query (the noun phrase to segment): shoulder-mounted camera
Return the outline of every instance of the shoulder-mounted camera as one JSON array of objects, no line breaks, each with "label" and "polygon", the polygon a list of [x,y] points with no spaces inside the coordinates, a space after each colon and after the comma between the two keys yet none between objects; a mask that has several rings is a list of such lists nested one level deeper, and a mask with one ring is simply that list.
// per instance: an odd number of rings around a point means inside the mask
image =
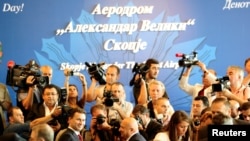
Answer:
[{"label": "shoulder-mounted camera", "polygon": [[104,85],[106,84],[106,77],[105,72],[103,68],[101,66],[105,64],[106,63],[92,64],[91,65],[87,62],[85,62],[85,64],[88,68],[88,72],[92,79],[93,76],[99,83],[99,84]]},{"label": "shoulder-mounted camera", "polygon": [[193,53],[188,55],[186,54],[181,54],[177,53],[176,56],[177,57],[181,57],[183,58],[179,60],[178,63],[180,67],[189,67],[196,64],[198,61],[197,54],[199,53],[195,52],[191,52]]},{"label": "shoulder-mounted camera", "polygon": [[28,76],[34,76],[35,81],[34,81],[32,85],[36,85],[36,84],[42,87],[43,87],[49,83],[49,78],[46,76],[41,76],[40,67],[34,60],[30,60],[29,63],[24,66],[18,65],[17,65],[12,61],[8,62],[8,68],[6,82],[7,85],[16,87],[21,88],[28,88],[28,86],[30,85],[26,84],[26,80]]},{"label": "shoulder-mounted camera", "polygon": [[134,75],[130,82],[130,86],[132,86],[136,83],[139,83],[139,81],[137,82],[135,82],[135,76],[138,74],[142,75],[142,77],[145,77],[146,73],[148,72],[149,68],[145,63],[139,63],[141,64],[136,63],[135,64],[132,70],[132,73],[134,73]]}]

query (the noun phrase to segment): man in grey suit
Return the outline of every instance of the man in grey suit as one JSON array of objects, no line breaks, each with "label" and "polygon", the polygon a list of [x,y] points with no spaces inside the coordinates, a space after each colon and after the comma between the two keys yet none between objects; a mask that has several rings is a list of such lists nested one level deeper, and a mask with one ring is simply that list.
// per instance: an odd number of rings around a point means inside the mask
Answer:
[{"label": "man in grey suit", "polygon": [[138,124],[136,120],[134,118],[130,117],[123,119],[120,125],[120,126],[119,130],[121,134],[121,138],[124,140],[131,141],[146,141],[146,140],[139,132]]},{"label": "man in grey suit", "polygon": [[[231,118],[232,118],[233,125],[250,125],[250,124],[243,120],[235,119],[231,117],[231,112],[230,105],[229,101],[225,98],[221,97],[214,99],[211,105],[211,111],[213,115],[213,118],[216,114],[221,113],[230,117]],[[203,127],[198,130],[198,140],[201,141],[207,141],[208,134],[208,130],[207,126]]]},{"label": "man in grey suit", "polygon": [[75,108],[71,109],[68,121],[69,125],[67,129],[60,135],[59,140],[60,141],[83,141],[81,134],[82,129],[84,128],[86,119],[86,115],[83,109],[78,108]]}]

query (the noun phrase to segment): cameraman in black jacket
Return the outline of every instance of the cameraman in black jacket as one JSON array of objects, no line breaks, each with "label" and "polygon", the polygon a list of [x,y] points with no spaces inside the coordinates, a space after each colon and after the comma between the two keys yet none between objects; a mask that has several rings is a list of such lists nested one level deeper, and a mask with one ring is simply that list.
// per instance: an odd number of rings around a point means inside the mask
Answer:
[{"label": "cameraman in black jacket", "polygon": [[90,127],[91,137],[91,141],[113,141],[115,140],[115,136],[111,125],[109,124],[108,124],[106,107],[104,105],[100,104],[96,104],[91,107],[91,113],[92,117]]}]

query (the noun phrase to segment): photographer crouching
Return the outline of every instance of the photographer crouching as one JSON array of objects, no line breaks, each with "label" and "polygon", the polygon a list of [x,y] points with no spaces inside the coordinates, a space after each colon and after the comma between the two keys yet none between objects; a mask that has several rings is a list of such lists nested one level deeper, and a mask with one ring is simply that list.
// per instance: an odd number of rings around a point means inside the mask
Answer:
[{"label": "photographer crouching", "polygon": [[106,115],[107,115],[106,107],[104,105],[100,104],[97,104],[92,106],[90,111],[91,111],[92,118],[91,120],[90,127],[91,137],[91,141],[113,141],[115,137],[114,136],[112,132],[112,126],[108,124]]},{"label": "photographer crouching", "polygon": [[104,93],[103,104],[99,104],[95,105],[91,108],[92,119],[91,124],[91,128],[92,138],[95,138],[94,140],[100,140],[95,137],[99,138],[103,141],[110,140],[115,141],[119,140],[120,136],[119,127],[120,127],[120,123],[124,118],[129,117],[133,109],[133,106],[131,102],[125,101],[125,91],[122,83],[118,82],[114,82],[111,86],[111,91],[104,91]]},{"label": "photographer crouching", "polygon": [[126,99],[125,95],[126,96],[123,84],[119,82],[114,82],[111,86],[111,91],[104,92],[103,104],[104,104],[107,110],[108,120],[109,124],[110,123],[115,120],[120,121],[125,118],[130,116],[131,113],[133,109],[133,107],[132,103],[125,100]]}]

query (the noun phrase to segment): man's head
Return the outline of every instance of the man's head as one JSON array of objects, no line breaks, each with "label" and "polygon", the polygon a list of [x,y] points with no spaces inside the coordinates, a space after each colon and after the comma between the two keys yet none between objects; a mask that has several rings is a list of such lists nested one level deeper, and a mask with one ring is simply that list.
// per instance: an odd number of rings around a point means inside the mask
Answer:
[{"label": "man's head", "polygon": [[211,111],[213,115],[213,116],[219,113],[222,113],[226,115],[231,116],[231,112],[230,105],[229,101],[225,98],[220,97],[215,99],[214,99],[211,105]]},{"label": "man's head", "polygon": [[30,136],[30,140],[28,141],[53,141],[54,139],[54,130],[47,124],[39,124],[35,126],[32,129],[31,135]]},{"label": "man's head", "polygon": [[212,85],[212,84],[216,82],[216,75],[217,75],[216,71],[212,69],[208,69],[208,72],[204,72],[204,74],[202,76],[202,82],[204,86],[204,87],[208,87]]},{"label": "man's head", "polygon": [[40,70],[42,74],[42,76],[47,76],[49,79],[49,83],[51,83],[53,74],[53,70],[50,66],[46,65],[43,66],[42,67],[41,65]]},{"label": "man's head", "polygon": [[250,102],[246,102],[242,104],[240,108],[242,116],[244,120],[250,122]]},{"label": "man's head", "polygon": [[242,82],[244,78],[244,70],[239,66],[229,66],[227,69],[227,76],[229,77],[230,83],[231,84],[235,84],[237,82],[243,83]]},{"label": "man's head", "polygon": [[[138,122],[141,124],[146,124],[149,119],[150,119],[149,115],[149,111],[145,106],[138,104],[133,108],[132,114],[137,121]],[[141,122],[143,123],[140,123]]]},{"label": "man's head", "polygon": [[73,128],[75,130],[80,132],[84,127],[85,126],[86,118],[86,114],[84,110],[79,108],[74,108],[70,110],[69,118],[68,119],[69,127]]},{"label": "man's head", "polygon": [[106,107],[104,105],[100,104],[95,104],[97,105],[93,105],[90,110],[92,116],[92,120],[96,121],[94,122],[99,122],[97,121],[98,117],[103,117],[103,120],[106,120],[107,110],[106,112]]},{"label": "man's head", "polygon": [[111,87],[111,91],[114,98],[118,98],[120,100],[118,101],[125,100],[125,96],[126,96],[123,84],[119,82],[114,82]]},{"label": "man's head", "polygon": [[60,92],[58,86],[57,86],[53,84],[49,84],[47,85],[43,88],[42,97],[44,101],[47,106],[52,106],[52,107],[56,104],[58,103],[59,97]]},{"label": "man's head", "polygon": [[202,110],[206,108],[207,107],[209,107],[209,101],[207,97],[205,96],[196,96],[193,101],[192,106],[192,115],[194,116],[198,116],[198,118],[201,114]]},{"label": "man's head", "polygon": [[155,107],[155,111],[156,110],[158,114],[163,114],[161,115],[167,116],[170,112],[171,108],[170,110],[171,107],[169,99],[165,97],[160,97],[162,98],[157,99]]},{"label": "man's head", "polygon": [[231,111],[231,117],[234,118],[238,118],[240,113],[240,110],[239,112],[240,105],[238,101],[234,100],[230,99],[232,100],[229,100]]},{"label": "man's head", "polygon": [[246,72],[249,73],[250,73],[250,58],[248,58],[245,60],[244,67]]},{"label": "man's head", "polygon": [[118,66],[115,65],[111,65],[107,68],[106,73],[106,83],[112,85],[110,84],[114,84],[113,83],[118,81],[120,77],[120,70]]},{"label": "man's head", "polygon": [[18,107],[15,106],[13,107],[9,110],[7,114],[9,119],[9,123],[11,124],[20,123],[24,123],[24,118],[22,110]]},{"label": "man's head", "polygon": [[159,61],[155,59],[151,58],[147,60],[146,63],[145,63],[148,68],[149,68],[147,73],[146,75],[146,79],[156,79],[158,77],[160,66]]},{"label": "man's head", "polygon": [[133,134],[139,132],[137,120],[136,122],[135,118],[130,117],[126,117],[128,118],[123,119],[120,125],[119,131],[121,134],[122,139],[126,140],[127,139]]}]

